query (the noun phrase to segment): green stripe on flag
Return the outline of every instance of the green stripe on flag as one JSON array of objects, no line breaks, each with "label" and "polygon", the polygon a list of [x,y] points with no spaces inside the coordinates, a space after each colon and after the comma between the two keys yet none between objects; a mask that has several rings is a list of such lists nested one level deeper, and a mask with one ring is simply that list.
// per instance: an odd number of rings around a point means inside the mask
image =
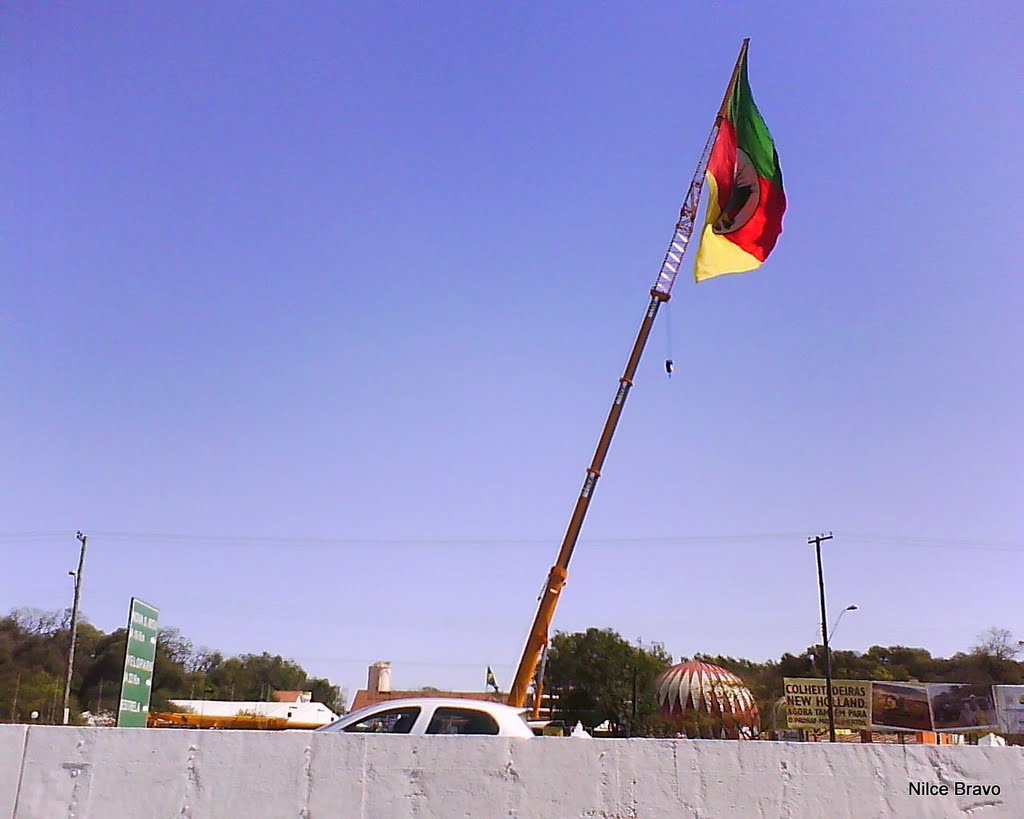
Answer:
[{"label": "green stripe on flag", "polygon": [[745,57],[729,106],[729,119],[733,123],[737,137],[737,146],[749,156],[760,177],[778,184],[780,172],[777,160],[774,143],[767,127],[756,106],[749,84],[747,70],[747,61]]}]

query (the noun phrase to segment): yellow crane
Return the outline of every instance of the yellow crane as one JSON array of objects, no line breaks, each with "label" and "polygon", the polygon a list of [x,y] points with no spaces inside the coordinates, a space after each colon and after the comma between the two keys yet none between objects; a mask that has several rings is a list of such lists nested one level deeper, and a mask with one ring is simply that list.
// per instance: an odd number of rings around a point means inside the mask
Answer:
[{"label": "yellow crane", "polygon": [[[604,426],[554,565],[550,569],[528,637],[507,700],[510,706],[524,707],[530,682],[534,678],[541,655],[548,640],[549,630],[559,598],[566,582],[568,566],[579,536],[591,499],[638,366],[660,306],[668,300],[696,221],[705,172],[712,147],[721,124],[727,113],[726,108],[736,82],[750,39],[744,40],[719,110],[681,208],[677,224],[654,286],[650,289],[650,300]],[[534,715],[538,714],[543,683],[538,679],[534,694]]]}]

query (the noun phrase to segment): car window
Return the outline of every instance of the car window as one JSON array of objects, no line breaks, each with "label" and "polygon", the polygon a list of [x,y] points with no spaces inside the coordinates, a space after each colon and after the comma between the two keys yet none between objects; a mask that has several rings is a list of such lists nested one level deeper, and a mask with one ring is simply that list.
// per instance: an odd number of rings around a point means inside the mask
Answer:
[{"label": "car window", "polygon": [[498,725],[494,718],[488,713],[474,709],[453,707],[439,707],[435,711],[426,731],[427,734],[491,735],[496,735],[500,732]]},{"label": "car window", "polygon": [[376,713],[348,726],[343,729],[344,732],[361,733],[375,733],[408,734],[411,730],[421,710],[419,707],[403,707]]}]

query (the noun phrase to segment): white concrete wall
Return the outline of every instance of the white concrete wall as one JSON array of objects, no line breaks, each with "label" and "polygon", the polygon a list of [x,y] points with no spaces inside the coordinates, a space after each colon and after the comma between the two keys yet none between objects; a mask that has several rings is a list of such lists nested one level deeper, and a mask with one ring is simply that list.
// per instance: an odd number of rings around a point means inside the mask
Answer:
[{"label": "white concrete wall", "polygon": [[16,795],[18,791],[28,727],[19,725],[13,726],[0,726],[0,817],[13,816]]},{"label": "white concrete wall", "polygon": [[[453,737],[364,736],[336,734],[0,726],[0,818],[27,819],[136,819],[276,817],[291,819],[418,817],[728,817],[1024,817],[1024,748],[801,744],[715,741],[528,739]],[[911,796],[907,788],[910,781],[999,785],[1002,793],[991,796]]]}]

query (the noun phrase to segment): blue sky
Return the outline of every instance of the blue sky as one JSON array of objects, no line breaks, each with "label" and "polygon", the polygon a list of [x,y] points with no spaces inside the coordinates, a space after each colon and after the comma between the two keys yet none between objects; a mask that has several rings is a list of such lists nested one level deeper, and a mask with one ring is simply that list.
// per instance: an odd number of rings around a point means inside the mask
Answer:
[{"label": "blue sky", "polygon": [[[684,276],[658,320],[575,555],[555,627],[612,626],[631,639],[661,640],[675,656],[702,651],[766,659],[813,643],[818,617],[811,533],[834,530],[824,558],[832,613],[857,602],[835,637],[838,649],[900,643],[952,654],[994,624],[1023,635],[1024,521],[1020,499],[1024,403],[1020,208],[1024,127],[1019,6],[998,4],[340,4],[10,5],[0,21],[0,381],[0,608],[68,606],[79,528],[91,535],[82,608],[100,628],[119,627],[134,593],[195,641],[228,652],[279,652],[353,690],[373,660],[391,659],[394,685],[482,688],[487,664],[507,687],[668,240],[742,38],[750,35],[750,83],[779,149],[790,206],[777,250],[760,271],[695,285]],[[676,375],[664,376],[669,324]]]}]

